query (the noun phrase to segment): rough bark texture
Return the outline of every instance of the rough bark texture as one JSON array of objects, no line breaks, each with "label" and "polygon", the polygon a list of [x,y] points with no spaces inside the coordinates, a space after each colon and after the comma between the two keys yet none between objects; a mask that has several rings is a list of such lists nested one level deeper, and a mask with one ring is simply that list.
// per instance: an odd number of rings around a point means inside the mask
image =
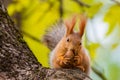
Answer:
[{"label": "rough bark texture", "polygon": [[3,5],[2,1],[0,0],[0,80],[92,80],[82,72],[79,70],[61,69],[58,70],[52,69],[47,68],[43,67],[42,66],[37,60],[23,39],[21,34],[19,30],[15,26],[8,14],[7,11]]}]

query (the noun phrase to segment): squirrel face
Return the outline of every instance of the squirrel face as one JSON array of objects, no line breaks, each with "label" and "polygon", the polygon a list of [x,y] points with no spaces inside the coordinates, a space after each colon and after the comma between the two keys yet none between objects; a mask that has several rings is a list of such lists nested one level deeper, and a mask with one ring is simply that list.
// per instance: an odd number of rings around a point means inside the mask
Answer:
[{"label": "squirrel face", "polygon": [[82,44],[81,38],[79,34],[77,33],[73,33],[69,35],[70,36],[65,37],[65,41],[64,44],[65,42],[65,47],[67,50],[68,51],[72,52],[74,56],[77,55],[77,54],[81,48]]},{"label": "squirrel face", "polygon": [[59,47],[60,52],[62,50],[61,54],[62,52],[61,56],[62,54],[63,58],[67,59],[67,60],[66,64],[65,62],[63,66],[62,64],[62,67],[66,68],[64,67],[68,68],[77,64],[75,57],[76,57],[82,53],[80,52],[82,47],[82,45],[81,41],[82,43],[81,38],[79,34],[80,33],[73,33],[66,36],[66,34],[62,39],[60,43],[61,45],[61,50]]}]

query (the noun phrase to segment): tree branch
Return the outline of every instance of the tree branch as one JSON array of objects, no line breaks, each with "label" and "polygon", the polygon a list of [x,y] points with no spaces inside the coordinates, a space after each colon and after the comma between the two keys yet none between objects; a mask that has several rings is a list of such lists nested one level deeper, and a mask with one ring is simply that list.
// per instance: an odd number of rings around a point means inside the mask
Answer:
[{"label": "tree branch", "polygon": [[99,65],[95,62],[94,61],[95,66],[92,66],[92,70],[103,80],[107,80],[106,76],[104,76],[102,71],[104,70],[99,70],[97,69],[101,69]]},{"label": "tree branch", "polygon": [[59,0],[60,6],[59,6],[60,18],[64,17],[63,16],[63,0]]},{"label": "tree branch", "polygon": [[120,6],[120,1],[118,0],[110,0],[114,2]]},{"label": "tree branch", "polygon": [[80,5],[80,6],[89,8],[90,6],[91,5],[86,4],[80,0],[72,0],[75,2]]},{"label": "tree branch", "polygon": [[24,31],[22,31],[23,34],[33,40],[39,43],[42,43],[41,40],[28,33]]},{"label": "tree branch", "polygon": [[51,69],[43,67],[42,66],[37,60],[35,56],[34,56],[32,52],[28,47],[24,40],[23,39],[20,31],[15,26],[13,22],[9,16],[7,12],[7,11],[3,5],[3,2],[0,0],[0,80],[55,80],[59,79],[64,80],[92,80],[89,77],[80,70],[66,69],[61,69],[57,70],[55,69]]}]

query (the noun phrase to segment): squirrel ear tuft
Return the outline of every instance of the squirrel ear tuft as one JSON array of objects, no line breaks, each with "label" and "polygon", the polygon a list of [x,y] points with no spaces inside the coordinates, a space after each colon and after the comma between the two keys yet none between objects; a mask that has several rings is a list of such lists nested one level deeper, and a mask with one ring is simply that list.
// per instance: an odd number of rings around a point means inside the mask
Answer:
[{"label": "squirrel ear tuft", "polygon": [[85,14],[81,14],[83,15],[80,15],[80,20],[79,27],[79,31],[80,37],[82,37],[84,33],[85,25],[86,27],[87,18]]},{"label": "squirrel ear tuft", "polygon": [[73,29],[75,25],[76,21],[76,16],[73,16],[72,20],[71,21],[67,20],[65,21],[66,31],[66,36],[67,36],[72,33],[73,33]]}]

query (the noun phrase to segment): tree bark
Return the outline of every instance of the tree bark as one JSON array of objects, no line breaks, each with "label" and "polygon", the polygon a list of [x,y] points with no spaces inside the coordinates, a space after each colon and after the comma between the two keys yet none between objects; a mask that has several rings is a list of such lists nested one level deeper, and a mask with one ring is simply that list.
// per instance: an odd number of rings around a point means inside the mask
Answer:
[{"label": "tree bark", "polygon": [[43,67],[42,66],[37,60],[35,56],[33,54],[31,50],[30,50],[25,42],[22,37],[21,33],[18,28],[14,25],[14,23],[9,16],[5,7],[4,6],[2,1],[0,0],[0,80],[92,80],[89,77],[80,70],[74,69],[76,70],[68,69],[51,69]]}]

